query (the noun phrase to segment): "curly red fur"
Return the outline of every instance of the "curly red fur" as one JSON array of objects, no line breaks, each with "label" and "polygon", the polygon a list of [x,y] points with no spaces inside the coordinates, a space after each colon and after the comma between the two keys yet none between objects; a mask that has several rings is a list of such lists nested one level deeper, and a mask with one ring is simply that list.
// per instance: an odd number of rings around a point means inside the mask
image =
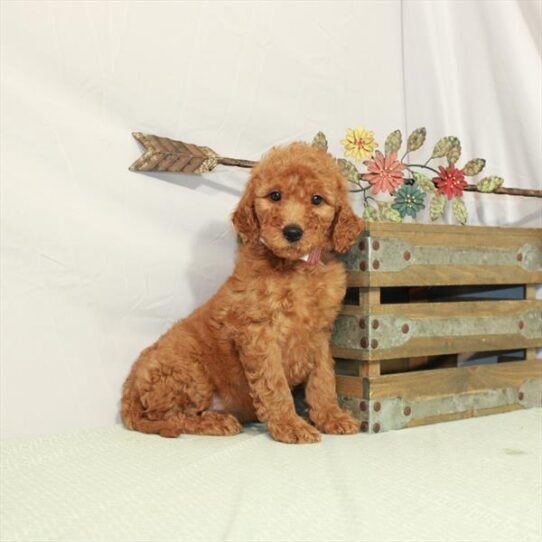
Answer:
[{"label": "curly red fur", "polygon": [[[213,435],[231,435],[241,431],[241,423],[255,420],[266,421],[271,437],[284,442],[314,442],[320,440],[320,433],[352,433],[358,431],[358,424],[350,415],[339,408],[336,397],[333,364],[329,343],[332,326],[345,292],[346,276],[343,266],[333,258],[332,251],[345,252],[361,232],[362,223],[349,206],[346,183],[334,159],[324,151],[303,143],[295,143],[270,150],[252,170],[251,177],[232,219],[241,240],[234,272],[211,299],[185,319],[180,321],[140,355],[123,387],[122,418],[127,428],[170,437],[186,433]],[[291,388],[304,383],[311,425],[295,413]],[[303,230],[303,237],[294,243],[284,238],[283,227],[294,223]],[[314,266],[299,259],[315,249],[322,249],[322,260]],[[281,192],[281,201],[273,201],[270,192]],[[321,204],[313,204],[314,194],[322,197]]]}]

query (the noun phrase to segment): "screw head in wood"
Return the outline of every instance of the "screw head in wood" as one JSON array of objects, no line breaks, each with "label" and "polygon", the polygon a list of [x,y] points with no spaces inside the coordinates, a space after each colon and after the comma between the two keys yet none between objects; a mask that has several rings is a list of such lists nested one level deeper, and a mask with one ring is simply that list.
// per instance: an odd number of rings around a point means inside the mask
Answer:
[{"label": "screw head in wood", "polygon": [[518,398],[520,401],[524,399],[524,394],[523,392],[519,392],[518,397]]},{"label": "screw head in wood", "polygon": [[358,245],[358,249],[361,251],[364,251],[365,249],[365,243],[364,241],[360,241]]},{"label": "screw head in wood", "polygon": [[362,337],[360,341],[360,344],[361,348],[367,348],[368,342],[366,337]]},{"label": "screw head in wood", "polygon": [[373,431],[374,433],[378,433],[379,432],[381,428],[379,423],[375,423],[374,425],[373,423]]},{"label": "screw head in wood", "polygon": [[521,262],[523,260],[523,256],[522,253],[518,253],[520,254],[517,254],[516,259],[517,257],[517,261]]},{"label": "screw head in wood", "polygon": [[366,271],[367,267],[367,263],[366,261],[362,261],[361,263],[360,261],[359,267],[361,271]]},{"label": "screw head in wood", "polygon": [[380,264],[379,260],[374,260],[373,263],[373,268],[375,269],[379,269],[380,265]]},{"label": "screw head in wood", "polygon": [[365,421],[361,423],[361,427],[360,428],[362,432],[367,432],[368,430],[368,422]]},{"label": "screw head in wood", "polygon": [[411,255],[410,251],[405,251],[403,255],[403,258],[407,261],[409,261],[411,259]]},{"label": "screw head in wood", "polygon": [[360,410],[362,411],[366,411],[367,409],[367,405],[365,401],[361,401],[359,407],[360,405]]},{"label": "screw head in wood", "polygon": [[375,412],[379,412],[381,409],[381,403],[377,401],[377,402],[374,403],[373,407]]},{"label": "screw head in wood", "polygon": [[378,240],[374,240],[372,243],[372,247],[374,250],[378,250],[380,248],[380,244]]},{"label": "screw head in wood", "polygon": [[518,327],[520,330],[524,328],[524,321],[522,320],[521,319],[518,323]]},{"label": "screw head in wood", "polygon": [[379,345],[378,340],[374,339],[371,342],[371,348],[376,349],[378,346]]},{"label": "screw head in wood", "polygon": [[411,408],[410,406],[406,406],[403,411],[405,416],[410,416],[411,414]]},{"label": "screw head in wood", "polygon": [[379,328],[379,321],[375,319],[376,320],[373,320],[372,324],[372,328],[375,329],[375,330]]},{"label": "screw head in wood", "polygon": [[365,321],[363,318],[359,320],[359,326],[361,329],[365,329],[366,325]]},{"label": "screw head in wood", "polygon": [[402,333],[406,334],[407,333],[409,332],[409,325],[405,323],[401,328]]}]

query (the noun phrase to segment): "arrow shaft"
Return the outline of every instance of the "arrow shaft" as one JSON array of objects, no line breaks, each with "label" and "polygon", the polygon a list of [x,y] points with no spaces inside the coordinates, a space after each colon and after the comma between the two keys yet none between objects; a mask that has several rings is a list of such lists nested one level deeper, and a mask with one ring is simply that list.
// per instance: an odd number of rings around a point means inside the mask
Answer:
[{"label": "arrow shaft", "polygon": [[228,166],[235,166],[245,168],[251,168],[255,166],[257,162],[254,161],[232,158],[223,157],[219,157],[217,161],[220,164]]}]

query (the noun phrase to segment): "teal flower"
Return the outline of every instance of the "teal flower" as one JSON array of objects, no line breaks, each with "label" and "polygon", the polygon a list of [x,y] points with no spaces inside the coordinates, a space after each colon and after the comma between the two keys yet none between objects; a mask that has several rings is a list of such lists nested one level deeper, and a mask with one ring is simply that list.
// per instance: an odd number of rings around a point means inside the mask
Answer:
[{"label": "teal flower", "polygon": [[392,207],[399,212],[402,218],[408,215],[414,218],[419,211],[425,207],[424,203],[423,203],[425,195],[415,185],[403,184],[399,190],[396,193]]}]

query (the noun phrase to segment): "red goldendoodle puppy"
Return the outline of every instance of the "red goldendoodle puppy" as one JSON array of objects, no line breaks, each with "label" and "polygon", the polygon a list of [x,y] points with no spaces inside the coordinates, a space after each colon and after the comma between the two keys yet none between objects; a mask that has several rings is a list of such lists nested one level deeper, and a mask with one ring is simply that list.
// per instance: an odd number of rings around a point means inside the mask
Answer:
[{"label": "red goldendoodle puppy", "polygon": [[[265,421],[272,438],[283,442],[300,443],[320,441],[320,432],[339,434],[358,432],[359,424],[338,406],[335,387],[334,364],[330,351],[330,332],[345,292],[346,277],[344,267],[332,257],[331,251],[346,252],[362,230],[362,220],[354,214],[349,204],[346,182],[333,158],[323,150],[303,143],[294,143],[287,146],[271,149],[254,168],[243,196],[233,215],[233,224],[241,240],[235,269],[232,275],[211,299],[187,318],[178,322],[155,343],[141,353],[124,385],[122,403],[122,418],[127,428],[172,437],[185,433],[208,435],[232,435],[241,431],[240,422]],[[312,426],[296,414],[291,389],[303,382]]]}]

